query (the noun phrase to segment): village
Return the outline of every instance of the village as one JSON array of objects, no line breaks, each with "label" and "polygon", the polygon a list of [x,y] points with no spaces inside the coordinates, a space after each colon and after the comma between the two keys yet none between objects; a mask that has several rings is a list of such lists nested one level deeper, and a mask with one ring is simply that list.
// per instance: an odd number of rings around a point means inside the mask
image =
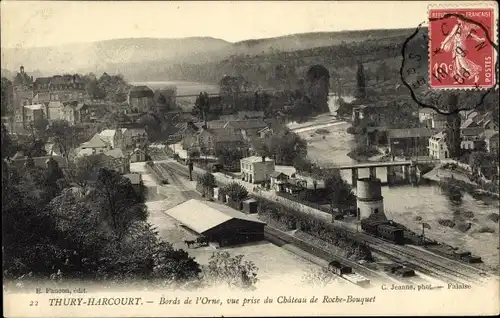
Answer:
[{"label": "village", "polygon": [[[470,184],[498,184],[498,160],[479,164],[474,152],[498,157],[498,124],[493,119],[491,111],[461,112],[460,146],[464,151],[466,160],[452,160],[447,140],[447,117],[422,108],[406,119],[414,123],[414,128],[402,129],[388,128],[391,108],[356,100],[348,117],[328,118],[327,123],[349,122],[355,135],[363,135],[363,147],[376,150],[364,162],[325,162],[326,152],[316,158],[300,136],[321,136],[317,144],[328,142],[329,125],[300,125],[290,129],[286,113],[291,107],[286,98],[280,98],[282,106],[273,105],[274,112],[259,110],[230,110],[215,117],[214,109],[225,108],[223,82],[235,83],[238,79],[223,78],[220,96],[208,97],[202,91],[188,110],[170,107],[183,97],[173,89],[158,93],[146,86],[129,86],[118,93],[121,101],[94,100],[88,95],[86,79],[78,75],[65,75],[36,78],[27,75],[22,65],[13,81],[12,94],[13,115],[2,117],[2,123],[13,141],[32,143],[30,147],[18,151],[5,161],[14,168],[24,169],[31,164],[47,170],[55,163],[67,175],[75,175],[75,170],[86,172],[85,181],[93,182],[102,168],[116,172],[126,178],[137,193],[145,192],[150,221],[157,227],[161,236],[176,248],[185,250],[200,263],[207,265],[214,250],[225,250],[244,255],[260,268],[260,280],[272,279],[285,268],[294,268],[295,273],[286,272],[286,280],[300,283],[305,269],[317,271],[321,268],[330,268],[333,260],[337,261],[340,276],[351,283],[363,287],[375,281],[399,281],[408,275],[427,281],[442,279],[442,273],[417,262],[398,267],[388,261],[395,258],[377,241],[365,236],[363,243],[352,243],[352,237],[363,231],[399,244],[405,240],[417,245],[441,245],[434,239],[424,237],[425,222],[419,222],[401,227],[385,215],[381,184],[414,183],[421,179],[439,181],[444,176]],[[442,263],[431,253],[439,253],[455,259],[460,254],[455,270],[460,273],[460,262],[481,263],[481,258],[471,253],[442,247],[396,259],[410,261],[412,257],[431,258],[438,264]],[[158,125],[143,119],[151,114],[162,117]],[[345,180],[340,173],[343,169],[351,172],[351,180]],[[333,240],[321,231],[341,232]],[[68,185],[84,197],[77,182]],[[259,95],[250,93],[250,104],[256,104]],[[389,266],[398,275],[387,275]],[[110,113],[120,118],[111,122]],[[362,169],[369,171],[367,176],[360,175]],[[381,182],[380,169],[387,177]],[[366,223],[375,217],[379,223]],[[347,263],[350,269],[342,273]],[[159,126],[160,134],[152,126]]]}]

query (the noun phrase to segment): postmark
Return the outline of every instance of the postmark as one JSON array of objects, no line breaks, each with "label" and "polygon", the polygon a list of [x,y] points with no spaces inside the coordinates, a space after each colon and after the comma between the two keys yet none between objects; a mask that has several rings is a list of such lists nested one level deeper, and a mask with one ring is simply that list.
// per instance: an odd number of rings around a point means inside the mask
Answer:
[{"label": "postmark", "polygon": [[496,81],[495,66],[496,58],[495,49],[493,44],[496,31],[495,9],[491,7],[480,8],[476,7],[468,8],[451,8],[430,8],[429,13],[429,84],[432,89],[469,89],[473,88],[486,89],[493,87]]}]

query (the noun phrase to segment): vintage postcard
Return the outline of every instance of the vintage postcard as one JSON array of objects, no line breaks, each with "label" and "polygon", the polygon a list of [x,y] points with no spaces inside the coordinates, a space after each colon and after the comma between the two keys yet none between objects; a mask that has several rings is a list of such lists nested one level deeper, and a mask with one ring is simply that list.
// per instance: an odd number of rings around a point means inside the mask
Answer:
[{"label": "vintage postcard", "polygon": [[198,1],[1,1],[2,239],[4,317],[144,317],[287,316],[332,316],[499,315],[499,163],[498,4],[493,1]]}]

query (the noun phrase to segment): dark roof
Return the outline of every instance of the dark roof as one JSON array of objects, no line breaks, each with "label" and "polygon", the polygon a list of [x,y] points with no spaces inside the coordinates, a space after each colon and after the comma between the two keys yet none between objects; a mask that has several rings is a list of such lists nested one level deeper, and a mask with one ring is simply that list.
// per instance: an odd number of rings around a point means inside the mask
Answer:
[{"label": "dark roof", "polygon": [[275,171],[271,173],[270,176],[271,177],[277,178],[278,177],[281,175],[288,176],[282,172],[278,171]]},{"label": "dark roof", "polygon": [[233,129],[221,128],[211,129],[213,128],[209,128],[207,129],[203,129],[203,130],[217,138],[217,141],[221,142],[226,141],[226,142],[237,141],[243,141],[244,139],[240,132],[237,131]]},{"label": "dark roof", "polygon": [[424,137],[429,137],[435,134],[436,133],[433,129],[425,128],[410,128],[406,129],[391,129],[387,130],[387,137],[390,138],[412,138],[417,137],[415,138]]},{"label": "dark roof", "polygon": [[148,97],[152,97],[154,96],[154,92],[148,87],[144,85],[140,85],[142,86],[135,86],[130,89],[129,93],[129,97],[133,98]]},{"label": "dark roof", "polygon": [[246,120],[234,120],[228,121],[226,125],[223,127],[246,130],[247,129],[261,129],[269,126],[261,119],[248,119]]},{"label": "dark roof", "polygon": [[485,129],[482,127],[474,127],[472,128],[463,128],[461,129],[462,135],[467,136],[478,136],[483,133]]}]

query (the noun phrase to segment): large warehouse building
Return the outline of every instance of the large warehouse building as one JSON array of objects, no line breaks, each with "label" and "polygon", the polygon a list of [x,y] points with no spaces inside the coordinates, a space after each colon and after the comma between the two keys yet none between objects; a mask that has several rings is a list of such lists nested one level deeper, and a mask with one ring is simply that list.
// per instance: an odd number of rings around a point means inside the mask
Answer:
[{"label": "large warehouse building", "polygon": [[241,212],[224,205],[208,201],[200,201],[195,199],[191,199],[166,211],[167,214],[198,235],[205,237],[211,242],[218,242],[220,247],[229,245],[262,240],[264,239],[264,229],[265,223],[249,216]]}]

